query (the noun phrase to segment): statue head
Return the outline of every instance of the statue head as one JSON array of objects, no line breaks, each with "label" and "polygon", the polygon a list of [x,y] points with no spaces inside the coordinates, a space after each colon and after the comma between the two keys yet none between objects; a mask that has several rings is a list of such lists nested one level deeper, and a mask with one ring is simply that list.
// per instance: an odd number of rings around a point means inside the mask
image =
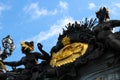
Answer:
[{"label": "statue head", "polygon": [[103,7],[102,7],[99,9],[100,10],[96,12],[96,17],[100,20],[98,21],[103,21],[101,22],[107,21],[110,17],[109,16],[109,12],[107,8]]},{"label": "statue head", "polygon": [[30,42],[25,41],[21,42],[21,44],[22,52],[25,53],[30,52],[34,50],[34,42],[32,41]]}]

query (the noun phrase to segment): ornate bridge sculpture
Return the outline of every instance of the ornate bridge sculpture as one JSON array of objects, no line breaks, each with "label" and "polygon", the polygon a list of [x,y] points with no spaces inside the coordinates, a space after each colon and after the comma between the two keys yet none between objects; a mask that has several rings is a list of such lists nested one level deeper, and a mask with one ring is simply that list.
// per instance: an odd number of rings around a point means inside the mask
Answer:
[{"label": "ornate bridge sculpture", "polygon": [[[109,13],[107,8],[103,7],[101,7],[99,11],[96,12],[96,17],[99,19],[92,19],[88,20],[87,18],[83,21],[80,22],[70,23],[66,26],[65,25],[66,29],[67,30],[63,29],[63,33],[59,35],[58,40],[56,44],[51,50],[50,55],[42,49],[42,44],[38,43],[38,49],[39,49],[41,53],[35,52],[31,52],[34,50],[34,46],[33,42],[25,42],[21,43],[22,53],[24,53],[26,56],[23,57],[20,61],[16,62],[2,62],[5,64],[11,66],[17,66],[22,64],[26,67],[21,70],[17,69],[9,72],[14,72],[15,74],[11,73],[14,75],[10,76],[6,76],[4,75],[9,73],[2,74],[3,76],[0,75],[0,79],[3,80],[19,80],[17,79],[26,80],[76,80],[119,80],[120,78],[120,31],[118,32],[112,33],[112,29],[115,27],[120,26],[120,20],[109,20]],[[44,60],[40,63],[35,62],[39,59],[40,59]],[[4,78],[4,79],[1,78],[5,77]]]},{"label": "ornate bridge sculpture", "polygon": [[[86,17],[85,21],[79,23],[79,24],[76,22],[72,24],[70,22],[67,27],[66,25],[67,30],[64,30],[63,28],[63,34],[61,35],[59,35],[57,44],[53,47],[51,51],[52,57],[50,63],[51,66],[56,68],[58,72],[57,71],[60,80],[83,80],[96,80],[99,78],[101,79],[99,80],[109,79],[111,74],[117,75],[117,77],[113,76],[113,80],[115,80],[120,79],[120,69],[118,64],[120,60],[120,32],[118,32],[112,33],[113,28],[119,26],[120,26],[120,20],[108,20],[109,18],[109,13],[107,8],[103,7],[102,9],[102,6],[98,12],[96,12],[96,16],[98,19],[98,24],[96,20],[97,19],[93,19],[87,20],[87,18]],[[107,77],[104,76],[107,75]],[[114,70],[117,69],[116,71]],[[109,73],[110,71],[110,75]]]}]

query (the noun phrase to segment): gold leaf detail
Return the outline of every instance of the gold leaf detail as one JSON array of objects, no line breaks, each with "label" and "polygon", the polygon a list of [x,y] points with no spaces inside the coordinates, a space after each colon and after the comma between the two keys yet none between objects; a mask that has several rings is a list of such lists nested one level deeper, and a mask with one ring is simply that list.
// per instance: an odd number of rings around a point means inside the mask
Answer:
[{"label": "gold leaf detail", "polygon": [[80,43],[74,43],[67,45],[63,48],[57,52],[55,53],[53,53],[52,58],[50,62],[50,65],[53,67],[59,67],[66,64],[73,62],[78,58],[85,54],[86,51],[88,47],[88,44],[82,43],[78,42]]},{"label": "gold leaf detail", "polygon": [[62,43],[65,47],[65,45],[70,44],[70,38],[67,36],[66,36],[62,39]]}]

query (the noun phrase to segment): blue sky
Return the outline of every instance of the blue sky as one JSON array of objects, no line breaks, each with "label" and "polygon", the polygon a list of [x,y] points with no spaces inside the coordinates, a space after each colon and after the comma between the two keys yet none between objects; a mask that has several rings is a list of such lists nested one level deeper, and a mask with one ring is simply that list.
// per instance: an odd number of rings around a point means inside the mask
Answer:
[{"label": "blue sky", "polygon": [[[35,42],[35,51],[38,51],[36,44],[37,43],[39,42],[43,44],[43,49],[47,51],[49,53],[51,48],[55,45],[57,40],[58,34],[62,32],[62,28],[70,22],[79,21],[86,17],[89,18],[94,18],[95,16],[95,12],[98,11],[101,6],[106,6],[110,11],[110,15],[111,19],[120,19],[120,0],[0,0],[0,38],[2,41],[2,38],[9,34],[13,38],[16,48],[11,57],[8,58],[7,61],[16,61],[20,59],[23,55],[21,52],[20,42],[23,41],[27,40],[28,41],[33,41]],[[115,31],[118,31],[120,28],[116,28]],[[0,46],[2,46],[1,44],[0,42]]]}]

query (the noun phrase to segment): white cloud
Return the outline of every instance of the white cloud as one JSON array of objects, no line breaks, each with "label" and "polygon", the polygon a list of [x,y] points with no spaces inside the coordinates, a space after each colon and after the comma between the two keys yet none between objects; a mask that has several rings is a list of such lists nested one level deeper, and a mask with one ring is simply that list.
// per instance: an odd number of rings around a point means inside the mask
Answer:
[{"label": "white cloud", "polygon": [[91,10],[95,8],[97,6],[93,3],[89,3],[88,9],[89,8]]},{"label": "white cloud", "polygon": [[40,8],[38,3],[32,3],[29,5],[24,7],[24,11],[28,14],[33,18],[38,18],[42,16],[49,15],[54,15],[58,12],[57,11],[56,9],[52,11],[48,11],[47,9],[41,8]]},{"label": "white cloud", "polygon": [[32,41],[30,40],[37,42],[41,42],[48,39],[52,38],[53,36],[57,36],[58,34],[62,32],[62,28],[65,28],[65,25],[69,23],[70,22],[74,22],[74,21],[70,16],[69,18],[65,18],[58,21],[54,24],[51,26],[49,30],[44,32],[40,32],[39,34],[32,38],[28,39],[28,40]]},{"label": "white cloud", "polygon": [[110,13],[117,18],[119,18],[120,14],[119,15],[120,11],[120,3],[113,3],[113,5],[110,9]]},{"label": "white cloud", "polygon": [[0,6],[0,16],[2,13],[5,9],[5,8],[1,3]]},{"label": "white cloud", "polygon": [[4,4],[0,3],[0,15],[2,15],[2,12],[9,9],[10,7]]},{"label": "white cloud", "polygon": [[119,15],[120,11],[120,3],[113,3],[111,4],[113,5],[109,6],[108,10],[109,8],[110,14],[113,16],[111,17],[118,18],[119,18],[120,14]]},{"label": "white cloud", "polygon": [[[10,9],[10,6],[6,5],[2,3],[0,3],[0,17],[2,15],[3,11]],[[2,23],[0,21],[0,31],[3,27],[1,25]]]},{"label": "white cloud", "polygon": [[119,8],[120,8],[120,3],[115,3],[115,6]]},{"label": "white cloud", "polygon": [[0,16],[2,12],[4,10],[3,6],[0,5]]},{"label": "white cloud", "polygon": [[60,1],[59,4],[60,8],[65,10],[68,9],[68,3],[66,2]]},{"label": "white cloud", "polygon": [[26,6],[25,6],[23,10],[25,11],[25,13],[32,17],[34,19],[38,18],[42,16],[52,15],[56,15],[58,13],[63,13],[63,11],[68,9],[68,3],[64,1],[63,3],[63,1],[59,1],[58,8],[56,5],[56,8],[52,10],[49,10],[45,8],[40,7],[39,4],[40,3],[32,3]]},{"label": "white cloud", "polygon": [[119,14],[117,12],[117,8],[115,7],[111,7],[113,8],[109,9],[110,13],[115,16],[115,15]]}]

